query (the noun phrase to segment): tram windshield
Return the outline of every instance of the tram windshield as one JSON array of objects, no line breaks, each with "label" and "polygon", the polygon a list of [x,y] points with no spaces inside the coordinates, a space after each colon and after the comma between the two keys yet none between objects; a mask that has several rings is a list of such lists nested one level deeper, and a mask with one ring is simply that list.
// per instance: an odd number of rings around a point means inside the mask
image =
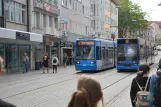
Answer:
[{"label": "tram windshield", "polygon": [[133,61],[137,61],[138,58],[137,55],[138,57],[137,52],[138,54],[137,49],[137,44],[132,44],[126,45],[120,44],[122,45],[118,45],[118,60],[121,61],[125,61],[129,60]]},{"label": "tram windshield", "polygon": [[94,60],[94,41],[79,41],[77,42],[76,53],[76,59],[79,60]]}]

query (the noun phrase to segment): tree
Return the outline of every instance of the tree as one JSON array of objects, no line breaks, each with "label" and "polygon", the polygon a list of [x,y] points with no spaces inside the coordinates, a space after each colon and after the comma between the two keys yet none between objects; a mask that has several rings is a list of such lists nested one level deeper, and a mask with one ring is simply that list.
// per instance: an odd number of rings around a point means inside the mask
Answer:
[{"label": "tree", "polygon": [[[145,21],[145,16],[148,14],[144,12],[143,11],[139,5],[128,0],[120,0],[119,2],[119,6],[120,4],[121,8],[119,8],[118,18],[119,28],[118,26],[119,30],[119,37],[122,38],[127,35],[127,32],[131,33],[132,32],[137,31],[135,30],[145,29],[149,26],[148,25],[147,21]],[[135,23],[134,21],[135,19]]]}]

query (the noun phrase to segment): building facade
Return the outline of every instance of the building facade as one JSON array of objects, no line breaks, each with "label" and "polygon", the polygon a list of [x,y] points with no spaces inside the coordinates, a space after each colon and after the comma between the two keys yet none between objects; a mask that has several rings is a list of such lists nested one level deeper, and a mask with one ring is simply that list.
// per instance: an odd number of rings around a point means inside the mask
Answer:
[{"label": "building facade", "polygon": [[66,53],[70,58],[73,51],[74,44],[77,38],[87,37],[91,32],[91,25],[90,8],[91,4],[90,0],[59,0],[60,18],[60,28],[61,34],[60,32],[61,40],[61,62],[63,62],[63,54]]},{"label": "building facade", "polygon": [[114,38],[118,38],[118,8],[119,10],[118,4],[118,0],[111,0],[111,1],[110,5],[111,3],[110,9],[111,7],[110,11],[111,9],[111,21],[110,26],[111,34],[113,34],[117,37]]},{"label": "building facade", "polygon": [[92,17],[92,27],[96,35],[96,37],[106,39],[111,39],[111,34],[115,34],[116,37],[118,37],[118,10],[117,6],[118,2],[117,0],[92,0],[91,5],[92,6],[91,11],[93,13],[91,17]]},{"label": "building facade", "polygon": [[57,54],[59,59],[60,57],[60,40],[58,20],[60,14],[60,10],[58,8],[58,0],[30,0],[29,5],[30,10],[29,14],[30,26],[30,31],[35,33],[42,34],[43,36],[43,42],[37,51],[37,53],[41,53],[41,55],[37,56],[36,59],[41,60],[42,60],[44,53],[49,53],[47,54],[51,57],[56,54],[56,56]]},{"label": "building facade", "polygon": [[92,18],[91,22],[93,23],[91,23],[93,30],[93,34],[94,32],[95,37],[99,38],[103,38],[103,39],[107,38],[105,36],[105,16],[109,15],[108,14],[107,9],[105,9],[105,5],[108,0],[91,0],[91,14],[92,12],[91,16]]},{"label": "building facade", "polygon": [[0,0],[0,26],[3,28],[0,28],[0,56],[2,56],[3,57],[5,61],[5,65],[7,72],[12,72],[23,71],[22,62],[23,54],[26,53],[27,53],[30,59],[29,67],[31,70],[35,68],[35,59],[34,59],[36,55],[35,52],[36,49],[42,41],[42,36],[41,34],[31,33],[29,31],[29,25],[28,14],[29,10],[28,5],[28,0]]}]

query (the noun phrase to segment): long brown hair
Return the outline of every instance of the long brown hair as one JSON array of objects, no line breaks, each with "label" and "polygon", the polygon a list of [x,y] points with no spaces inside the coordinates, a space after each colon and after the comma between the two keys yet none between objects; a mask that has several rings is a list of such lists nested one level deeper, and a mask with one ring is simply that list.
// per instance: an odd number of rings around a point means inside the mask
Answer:
[{"label": "long brown hair", "polygon": [[98,104],[101,99],[102,102],[102,106],[104,107],[103,97],[103,93],[102,92],[100,83],[95,79],[89,76],[85,75],[83,75],[78,81],[77,87],[77,91],[74,92],[72,96],[72,98],[69,103],[68,107],[97,107]]},{"label": "long brown hair", "polygon": [[92,107],[97,107],[98,102],[101,100],[102,102],[102,106],[104,106],[103,95],[103,94],[100,83],[94,78],[90,76],[86,75],[85,75],[81,76],[81,77],[78,81],[77,90],[81,89],[82,88],[83,88],[87,91],[89,95],[90,101]]},{"label": "long brown hair", "polygon": [[74,92],[70,101],[68,105],[68,107],[92,107],[90,103],[89,96],[86,90],[82,88],[83,89],[78,90]]}]

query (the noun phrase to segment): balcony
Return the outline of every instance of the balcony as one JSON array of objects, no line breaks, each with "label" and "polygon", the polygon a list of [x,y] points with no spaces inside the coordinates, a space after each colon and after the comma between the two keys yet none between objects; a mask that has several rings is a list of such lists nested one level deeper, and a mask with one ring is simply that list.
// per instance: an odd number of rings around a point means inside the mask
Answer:
[{"label": "balcony", "polygon": [[54,35],[55,37],[59,37],[59,31],[57,29],[49,27],[47,27],[43,29],[43,33],[49,35]]},{"label": "balcony", "polygon": [[60,14],[60,10],[58,8],[58,3],[51,4],[47,2],[45,1],[47,0],[34,0],[34,7],[37,8],[41,9],[50,13],[52,13],[59,16]]},{"label": "balcony", "polygon": [[6,21],[4,17],[5,16],[0,16],[0,27],[5,28],[6,26]]}]

